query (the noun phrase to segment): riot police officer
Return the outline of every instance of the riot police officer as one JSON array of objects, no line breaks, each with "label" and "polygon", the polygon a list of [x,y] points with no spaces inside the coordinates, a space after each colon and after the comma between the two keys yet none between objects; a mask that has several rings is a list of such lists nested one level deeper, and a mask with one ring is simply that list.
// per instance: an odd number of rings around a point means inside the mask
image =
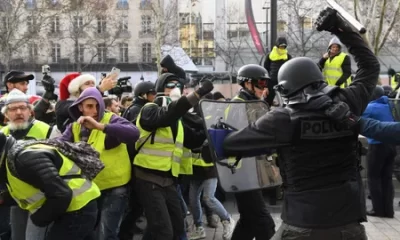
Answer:
[{"label": "riot police officer", "polygon": [[338,16],[335,10],[329,8],[321,12],[316,24],[319,31],[325,30],[335,34],[348,49],[353,56],[358,66],[358,70],[354,80],[348,88],[329,87],[325,82],[322,74],[318,67],[311,59],[303,57],[295,58],[284,64],[279,71],[277,88],[287,105],[283,108],[278,108],[269,112],[249,126],[227,136],[224,142],[224,148],[227,154],[235,156],[251,156],[252,152],[268,148],[277,148],[280,160],[280,169],[284,185],[284,200],[282,214],[283,224],[272,239],[318,239],[331,240],[344,239],[343,235],[348,235],[355,239],[367,239],[364,227],[360,223],[366,220],[365,198],[359,168],[359,162],[357,154],[357,146],[359,130],[342,127],[325,115],[324,111],[335,101],[343,101],[347,103],[354,114],[359,115],[363,112],[369,101],[378,79],[380,67],[377,59],[359,34],[355,32]]},{"label": "riot police officer", "polygon": [[[232,240],[251,240],[254,238],[258,240],[271,238],[275,232],[275,224],[266,206],[261,189],[253,191],[248,191],[240,193],[236,193],[235,196],[240,216],[232,236]],[[253,64],[249,64],[239,68],[237,79],[242,88],[232,100],[233,101],[240,101],[259,100],[263,98],[263,93],[267,86],[267,82],[269,79],[269,75],[266,69],[258,65]],[[240,119],[238,116],[246,113],[229,108],[227,108],[225,115],[227,122],[236,122],[228,119]],[[249,125],[247,121],[244,123],[237,123],[238,126],[244,126]]]}]

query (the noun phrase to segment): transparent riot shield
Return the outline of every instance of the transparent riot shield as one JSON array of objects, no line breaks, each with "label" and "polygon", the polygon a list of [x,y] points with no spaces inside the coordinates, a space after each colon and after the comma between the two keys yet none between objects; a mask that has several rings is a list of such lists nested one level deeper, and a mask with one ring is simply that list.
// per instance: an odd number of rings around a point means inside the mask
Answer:
[{"label": "transparent riot shield", "polygon": [[200,110],[204,117],[203,119],[212,156],[216,164],[220,184],[225,192],[240,192],[279,186],[282,182],[276,162],[276,157],[272,156],[262,155],[254,157],[240,158],[221,156],[220,150],[214,146],[214,143],[222,144],[223,138],[217,138],[212,134],[216,131],[219,131],[217,125],[222,123],[228,125],[231,130],[238,130],[243,128],[254,122],[269,111],[268,107],[266,103],[262,101],[230,102],[226,102],[206,100],[200,101]]}]

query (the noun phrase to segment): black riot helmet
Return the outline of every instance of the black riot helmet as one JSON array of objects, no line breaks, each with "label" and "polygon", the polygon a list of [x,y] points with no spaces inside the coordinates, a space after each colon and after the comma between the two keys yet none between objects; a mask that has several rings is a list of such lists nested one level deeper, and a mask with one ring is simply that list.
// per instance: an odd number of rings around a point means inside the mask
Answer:
[{"label": "black riot helmet", "polygon": [[375,88],[371,96],[371,101],[376,100],[385,95],[385,92],[383,87],[378,85],[376,86],[375,87]]},{"label": "black riot helmet", "polygon": [[315,62],[313,62],[310,58],[304,57],[296,57],[284,63],[281,67],[278,72],[278,85],[275,86],[275,89],[279,92],[282,97],[289,97],[297,92],[314,83],[324,82],[324,78],[320,69]]},{"label": "black riot helmet", "polygon": [[[242,87],[245,82],[251,82],[257,84],[258,81],[265,81],[270,79],[268,72],[265,68],[255,64],[249,64],[242,66],[238,71],[237,76],[237,80],[238,82]],[[265,83],[262,84],[266,85]]]},{"label": "black riot helmet", "polygon": [[137,83],[134,89],[134,95],[137,97],[143,95],[141,94],[156,93],[155,86],[155,84],[153,82],[149,81],[143,81],[138,83]]},{"label": "black riot helmet", "polygon": [[390,96],[389,95],[393,90],[393,88],[389,85],[383,85],[382,87],[384,91],[384,95],[386,96]]}]

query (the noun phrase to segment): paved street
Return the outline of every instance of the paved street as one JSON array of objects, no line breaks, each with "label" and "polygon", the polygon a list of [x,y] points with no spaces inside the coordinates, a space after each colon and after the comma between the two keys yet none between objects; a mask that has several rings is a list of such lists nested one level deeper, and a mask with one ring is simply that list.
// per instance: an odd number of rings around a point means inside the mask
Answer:
[{"label": "paved street", "polygon": [[[396,197],[394,202],[395,204],[395,211],[396,211],[394,219],[388,219],[373,217],[368,217],[368,222],[364,224],[366,228],[369,240],[400,240],[400,208],[398,204],[400,200],[400,185],[396,182]],[[222,240],[222,226],[221,223],[217,229],[206,228],[207,234],[206,240]],[[237,213],[237,211],[233,197],[229,196],[227,201],[224,204],[228,211],[233,214],[233,218],[237,220],[239,216]],[[269,209],[272,214],[277,227],[281,224],[280,213],[281,207],[279,201],[277,206],[269,206]],[[367,208],[370,209],[371,207],[371,201],[367,199]],[[140,240],[142,236],[135,236],[134,240]]]}]

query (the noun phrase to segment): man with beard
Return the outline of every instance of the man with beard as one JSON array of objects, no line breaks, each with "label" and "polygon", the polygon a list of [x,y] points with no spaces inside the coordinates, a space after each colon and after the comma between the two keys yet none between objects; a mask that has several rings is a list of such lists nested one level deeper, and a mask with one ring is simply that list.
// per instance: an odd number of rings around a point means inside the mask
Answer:
[{"label": "man with beard", "polygon": [[[33,105],[30,104],[28,96],[18,89],[12,89],[5,99],[5,105],[0,112],[6,117],[8,122],[6,126],[2,128],[1,132],[3,132],[5,136],[12,135],[17,140],[29,140],[27,139],[42,140],[48,138],[52,131],[52,127],[41,121],[33,119]],[[46,229],[37,227],[28,219],[28,211],[25,211],[17,207],[11,207],[10,215],[12,238],[16,240],[25,239],[25,235],[34,236],[38,238],[44,237]]]}]

